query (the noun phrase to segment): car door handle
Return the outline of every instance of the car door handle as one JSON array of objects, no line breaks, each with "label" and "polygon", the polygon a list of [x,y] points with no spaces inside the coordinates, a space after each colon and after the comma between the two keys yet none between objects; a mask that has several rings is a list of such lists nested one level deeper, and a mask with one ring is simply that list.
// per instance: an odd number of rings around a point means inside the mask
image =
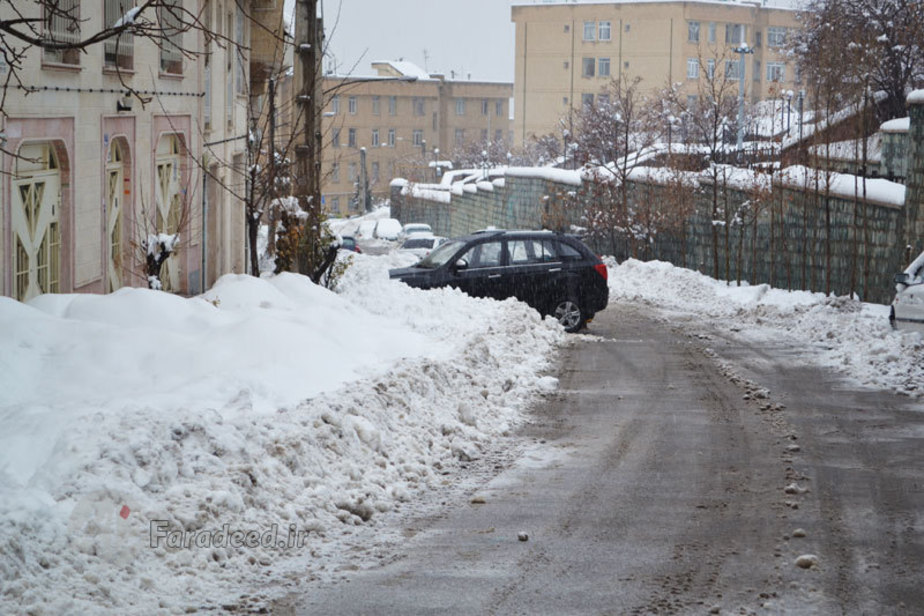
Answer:
[{"label": "car door handle", "polygon": [[560,267],[558,268],[551,268],[547,271],[551,272],[558,272],[562,271],[562,268]]},{"label": "car door handle", "polygon": [[501,276],[501,274],[492,274],[487,277],[489,279],[493,279],[500,278]]}]

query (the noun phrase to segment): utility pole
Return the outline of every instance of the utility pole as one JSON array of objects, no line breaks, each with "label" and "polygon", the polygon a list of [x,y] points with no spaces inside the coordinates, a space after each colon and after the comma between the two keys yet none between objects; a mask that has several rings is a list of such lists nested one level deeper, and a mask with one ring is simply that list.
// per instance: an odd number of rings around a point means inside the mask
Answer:
[{"label": "utility pole", "polygon": [[363,212],[368,213],[372,211],[367,169],[366,148],[362,147],[360,150],[360,174],[361,172],[359,188],[360,187]]},{"label": "utility pole", "polygon": [[732,51],[739,54],[739,103],[737,123],[738,123],[737,140],[736,146],[737,150],[737,154],[740,158],[743,149],[744,129],[744,111],[745,77],[745,54],[754,54],[754,50],[749,47],[745,42],[739,47],[733,48]]},{"label": "utility pole", "polygon": [[[295,195],[298,199],[300,208],[308,214],[305,230],[307,237],[302,240],[309,255],[321,251],[320,242],[321,207],[320,180],[321,153],[320,98],[321,53],[323,36],[319,31],[318,0],[297,0],[296,11],[295,57],[297,66],[295,102],[300,122],[297,129],[302,131],[303,141],[295,147],[296,154]],[[311,273],[302,270],[310,264],[303,262],[300,254],[299,269],[303,273]],[[300,245],[300,253],[305,253]]]}]

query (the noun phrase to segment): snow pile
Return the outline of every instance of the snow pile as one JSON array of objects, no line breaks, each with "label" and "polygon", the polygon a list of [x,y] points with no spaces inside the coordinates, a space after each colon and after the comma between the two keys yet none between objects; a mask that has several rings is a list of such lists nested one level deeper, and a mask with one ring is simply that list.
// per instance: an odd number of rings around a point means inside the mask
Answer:
[{"label": "snow pile", "polygon": [[418,291],[387,279],[388,260],[356,257],[337,295],[292,274],[263,279],[226,275],[203,297],[187,299],[143,289],[125,289],[107,296],[45,295],[25,305],[0,297],[0,563],[0,613],[168,613],[213,610],[228,602],[246,608],[238,594],[295,570],[301,575],[320,565],[314,555],[340,543],[354,525],[375,525],[381,514],[402,506],[426,489],[444,482],[455,465],[476,458],[522,419],[525,405],[549,387],[542,374],[562,337],[561,328],[520,303],[472,299],[454,290]]},{"label": "snow pile", "polygon": [[681,313],[692,313],[725,328],[742,328],[749,335],[776,339],[782,333],[798,341],[821,364],[839,370],[863,385],[891,389],[909,395],[918,396],[924,372],[920,359],[924,344],[918,333],[892,331],[888,320],[889,308],[883,305],[859,302],[846,297],[829,297],[821,293],[778,290],[765,285],[730,284],[663,262],[642,262],[630,259],[618,265],[609,260],[610,301],[634,301]]}]

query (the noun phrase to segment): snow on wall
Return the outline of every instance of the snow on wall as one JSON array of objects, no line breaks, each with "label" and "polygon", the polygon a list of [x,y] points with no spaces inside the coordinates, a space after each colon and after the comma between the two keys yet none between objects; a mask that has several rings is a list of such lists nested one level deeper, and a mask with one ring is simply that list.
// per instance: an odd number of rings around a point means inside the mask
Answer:
[{"label": "snow on wall", "polygon": [[[783,185],[794,188],[808,190],[814,190],[817,185],[822,191],[829,184],[831,194],[846,199],[852,199],[857,195],[862,195],[864,191],[861,178],[857,176],[832,172],[827,173],[799,165],[785,168],[781,174]],[[898,208],[904,207],[907,188],[904,185],[884,179],[865,179],[865,185],[866,200]]]}]

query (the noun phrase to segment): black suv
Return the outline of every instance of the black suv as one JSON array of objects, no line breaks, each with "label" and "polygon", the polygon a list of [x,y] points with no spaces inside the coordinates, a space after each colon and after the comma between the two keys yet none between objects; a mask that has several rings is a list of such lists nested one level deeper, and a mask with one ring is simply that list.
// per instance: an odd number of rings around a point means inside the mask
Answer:
[{"label": "black suv", "polygon": [[599,311],[606,307],[608,300],[607,270],[601,260],[575,236],[547,231],[514,231],[492,230],[446,241],[413,267],[390,270],[390,276],[416,288],[455,287],[473,296],[500,299],[514,297],[526,303],[544,315],[552,315],[570,332],[578,331]]}]

